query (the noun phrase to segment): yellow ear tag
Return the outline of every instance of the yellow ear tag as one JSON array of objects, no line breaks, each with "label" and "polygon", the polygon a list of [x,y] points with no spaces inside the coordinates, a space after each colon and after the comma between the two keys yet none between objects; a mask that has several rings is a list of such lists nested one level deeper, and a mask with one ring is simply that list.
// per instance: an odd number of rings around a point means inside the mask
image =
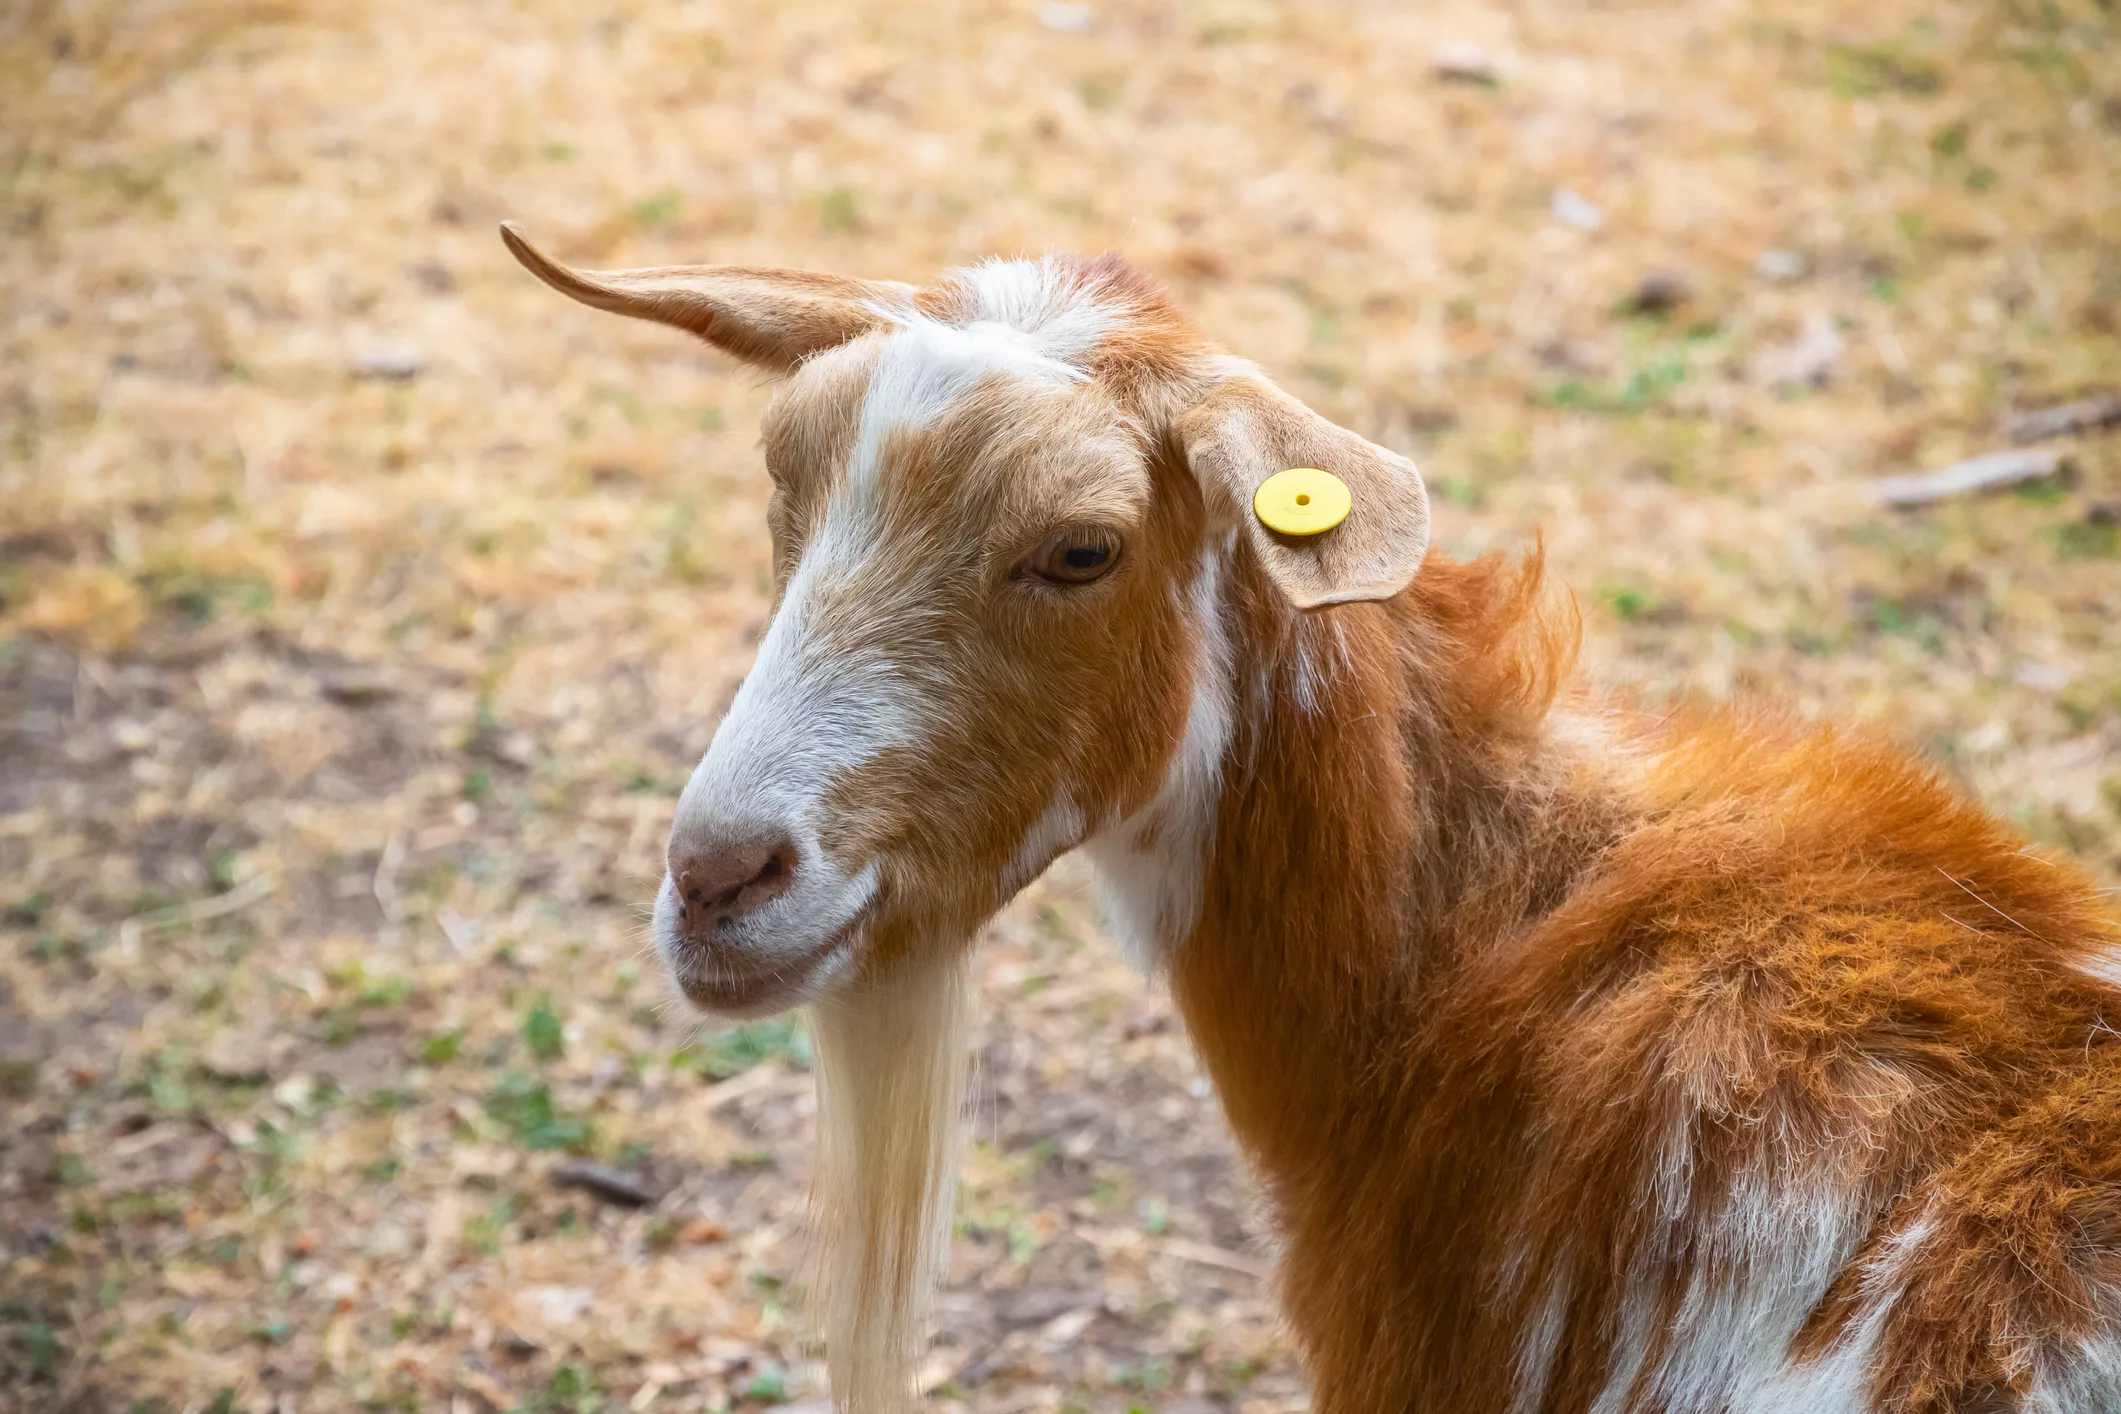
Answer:
[{"label": "yellow ear tag", "polygon": [[1352,507],[1352,495],[1343,480],[1318,468],[1299,467],[1282,471],[1264,481],[1255,492],[1254,509],[1258,519],[1272,531],[1291,536],[1313,536],[1332,529],[1344,521]]}]

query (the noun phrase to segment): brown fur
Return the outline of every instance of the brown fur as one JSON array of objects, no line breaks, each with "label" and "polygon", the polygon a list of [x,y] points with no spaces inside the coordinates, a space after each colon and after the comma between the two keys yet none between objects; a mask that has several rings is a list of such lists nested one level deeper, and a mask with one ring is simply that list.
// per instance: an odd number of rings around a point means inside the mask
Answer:
[{"label": "brown fur", "polygon": [[[1616,1318],[1635,1266],[1647,1259],[1660,1330],[1668,1334],[1690,1275],[1724,1255],[1688,1244],[1744,1176],[1850,1194],[1871,1235],[1810,1321],[1798,1355],[1820,1356],[1849,1331],[1869,1263],[1922,1213],[1942,1226],[1905,1270],[1870,1379],[1878,1410],[1944,1412],[2024,1395],[2037,1346],[2089,1335],[2111,1321],[2121,1268],[2121,1053],[2103,1019],[2121,1000],[2072,966],[2118,936],[2095,891],[2069,865],[2039,856],[1898,751],[1838,731],[1704,708],[1629,722],[1612,741],[1623,767],[1540,736],[1572,637],[1538,615],[1536,559],[1517,580],[1493,559],[1462,566],[1433,557],[1411,589],[1390,604],[1330,610],[1368,649],[1316,717],[1276,696],[1245,722],[1211,876],[1211,908],[1173,963],[1173,988],[1241,1137],[1266,1174],[1289,1236],[1283,1286],[1327,1410],[1511,1409],[1518,1343],[1556,1279],[1572,1292],[1542,1410],[1585,1411],[1613,1372]],[[1265,672],[1310,628],[1257,589],[1246,605],[1246,638]],[[1679,1220],[1649,1211],[1668,1135],[1691,1152]],[[1654,1409],[1655,1339],[1629,1407]]]}]

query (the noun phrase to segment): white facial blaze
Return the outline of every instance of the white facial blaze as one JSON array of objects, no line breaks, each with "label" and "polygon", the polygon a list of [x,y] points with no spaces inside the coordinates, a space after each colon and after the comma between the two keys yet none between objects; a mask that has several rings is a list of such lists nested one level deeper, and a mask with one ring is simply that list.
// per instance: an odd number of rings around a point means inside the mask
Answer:
[{"label": "white facial blaze", "polygon": [[982,380],[999,373],[1049,385],[1079,383],[1088,377],[1079,369],[1052,356],[1035,333],[999,322],[980,321],[962,328],[911,315],[900,314],[898,331],[888,340],[876,364],[862,408],[856,445],[842,490],[860,494],[874,491],[884,439],[893,431],[914,429],[935,419]]},{"label": "white facial blaze", "polygon": [[[814,593],[824,568],[820,557],[805,555],[737,698],[680,798],[672,830],[672,851],[704,852],[769,833],[784,833],[795,842],[798,860],[793,882],[782,896],[730,925],[730,943],[765,965],[808,954],[855,919],[874,894],[878,871],[873,862],[836,861],[822,848],[825,794],[835,779],[918,732],[918,706],[889,661],[873,654],[835,651],[814,623]],[[673,890],[667,885],[658,905],[659,932],[667,941],[675,930]]]},{"label": "white facial blaze", "polygon": [[[799,564],[754,664],[695,776],[694,785],[711,785],[715,796],[711,809],[718,819],[753,815],[786,824],[817,827],[823,787],[832,777],[871,759],[887,745],[906,740],[913,730],[914,712],[889,661],[834,649],[817,628],[813,598],[820,580],[831,573],[830,556],[813,549]],[[694,788],[689,786],[679,816],[688,816]]]}]

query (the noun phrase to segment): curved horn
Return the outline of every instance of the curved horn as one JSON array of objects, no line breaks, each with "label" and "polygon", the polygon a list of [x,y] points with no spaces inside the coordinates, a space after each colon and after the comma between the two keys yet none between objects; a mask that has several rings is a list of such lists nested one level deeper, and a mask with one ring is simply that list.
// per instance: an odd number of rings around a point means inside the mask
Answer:
[{"label": "curved horn", "polygon": [[737,358],[776,372],[788,372],[807,357],[890,321],[891,310],[911,308],[915,287],[776,267],[676,266],[620,271],[578,271],[559,264],[532,246],[513,222],[502,222],[499,231],[509,250],[526,269],[557,291],[594,308],[683,328]]}]

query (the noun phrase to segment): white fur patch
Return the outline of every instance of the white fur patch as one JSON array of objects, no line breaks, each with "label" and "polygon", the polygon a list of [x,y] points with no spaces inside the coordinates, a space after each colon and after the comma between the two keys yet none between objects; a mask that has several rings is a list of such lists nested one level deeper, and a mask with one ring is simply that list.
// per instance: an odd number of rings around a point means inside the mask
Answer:
[{"label": "white fur patch", "polygon": [[1088,375],[1043,351],[1032,333],[1000,322],[979,322],[962,328],[903,313],[897,329],[885,343],[873,372],[861,410],[856,446],[848,470],[847,482],[857,490],[874,484],[883,439],[895,430],[916,428],[935,419],[980,381],[997,373],[1049,384],[1079,383]]},{"label": "white fur patch", "polygon": [[1558,707],[1547,715],[1544,724],[1549,741],[1576,754],[1601,757],[1609,755],[1620,748],[1612,723],[1606,714]]},{"label": "white fur patch", "polygon": [[[1865,1380],[1886,1313],[1903,1288],[1905,1267],[1934,1227],[1921,1221],[1894,1239],[1864,1279],[1862,1313],[1843,1340],[1817,1360],[1796,1365],[1789,1355],[1794,1340],[1831,1284],[1862,1245],[1869,1219],[1824,1177],[1794,1190],[1771,1174],[1740,1181],[1718,1218],[1686,1237],[1697,1272],[1682,1298],[1662,1361],[1645,1373],[1643,1367],[1657,1322],[1657,1275],[1669,1269],[1685,1220],[1667,1207],[1663,1233],[1636,1255],[1633,1274],[1616,1313],[1618,1327],[1609,1377],[1591,1407],[1596,1414],[1622,1414],[1633,1407],[1639,1381],[1642,1404],[1661,1409],[1726,1411],[1730,1414],[1865,1414]],[[1571,1292],[1571,1275],[1565,1263],[1520,1339],[1516,1356],[1519,1384],[1514,1408],[1522,1414],[1542,1407]],[[1506,1287],[1515,1280],[1514,1264],[1500,1274]]]},{"label": "white fur patch", "polygon": [[1313,717],[1320,714],[1326,688],[1346,669],[1346,646],[1339,618],[1327,616],[1298,620],[1299,637],[1293,656],[1291,695],[1300,711]]},{"label": "white fur patch", "polygon": [[[1729,1274],[1712,1281],[1700,1268],[1686,1291],[1676,1321],[1681,1336],[1648,1383],[1653,1396],[1662,1395],[1670,1408],[1723,1408],[1755,1414],[1806,1409],[1822,1414],[1862,1406],[1833,1403],[1833,1397],[1861,1394],[1831,1372],[1791,1372],[1788,1350],[1831,1284],[1858,1249],[1870,1223],[1845,1191],[1822,1178],[1805,1187],[1786,1187],[1774,1176],[1741,1176],[1720,1220],[1694,1239],[1696,1260]],[[1805,1404],[1791,1404],[1794,1392],[1802,1392]]]},{"label": "white fur patch", "polygon": [[1029,828],[1003,878],[1004,895],[1013,895],[1042,873],[1056,858],[1081,840],[1085,826],[1084,813],[1063,790],[1049,804],[1036,822]]},{"label": "white fur patch", "polygon": [[2036,1362],[2033,1384],[2024,1405],[2026,1414],[2070,1414],[2121,1409],[2121,1311],[2110,1309],[2104,1313],[2105,1329],[2087,1338],[2043,1348]]},{"label": "white fur patch", "polygon": [[1571,1285],[1565,1263],[1560,1275],[1549,1288],[1533,1318],[1520,1333],[1515,1356],[1518,1379],[1517,1393],[1513,1403],[1513,1414],[1536,1414],[1543,1404],[1555,1354],[1565,1327]]},{"label": "white fur patch", "polygon": [[1121,323],[1121,312],[1106,307],[1084,290],[1067,267],[1051,260],[994,260],[966,269],[959,274],[975,294],[979,318],[1032,335],[1037,349],[1051,357],[1074,364],[1087,360],[1100,342]]},{"label": "white fur patch", "polygon": [[2078,971],[2110,986],[2121,988],[2121,947],[2110,947],[2097,949],[2074,960],[2073,965]]},{"label": "white fur patch", "polygon": [[1185,730],[1158,793],[1140,812],[1103,830],[1085,845],[1096,871],[1105,906],[1131,958],[1145,970],[1153,970],[1191,932],[1199,917],[1209,847],[1212,842],[1222,785],[1222,764],[1233,726],[1233,649],[1223,617],[1221,578],[1228,541],[1206,547],[1188,590],[1188,608],[1194,627],[1195,654],[1192,695]]},{"label": "white fur patch", "polygon": [[1098,299],[1095,291],[1084,287],[1069,264],[1053,260],[994,259],[951,272],[950,281],[970,297],[971,310],[962,323],[944,322],[902,304],[870,303],[869,310],[903,332],[944,331],[988,344],[989,350],[1012,348],[1056,367],[1072,380],[1088,377],[1083,370],[1101,342],[1124,323],[1127,312]]},{"label": "white fur patch", "polygon": [[1926,1216],[1888,1240],[1879,1259],[1866,1271],[1860,1286],[1862,1300],[1861,1315],[1835,1346],[1816,1360],[1799,1366],[1787,1363],[1771,1377],[1757,1382],[1732,1406],[1733,1414],[1867,1414],[1871,1407],[1866,1388],[1886,1317],[1905,1289],[1906,1270],[1918,1250],[1935,1231],[1935,1222]]}]

